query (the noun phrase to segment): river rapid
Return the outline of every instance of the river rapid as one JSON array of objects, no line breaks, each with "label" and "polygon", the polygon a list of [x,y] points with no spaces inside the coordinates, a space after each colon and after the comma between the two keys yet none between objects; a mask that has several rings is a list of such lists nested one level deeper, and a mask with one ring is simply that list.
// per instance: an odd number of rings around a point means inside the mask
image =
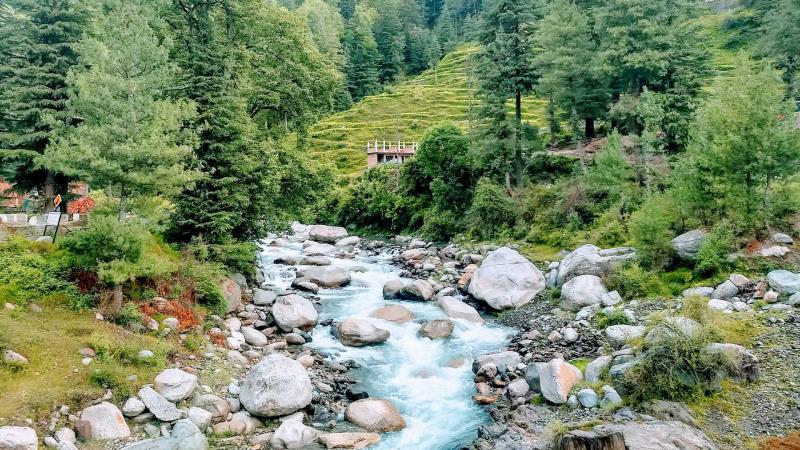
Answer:
[{"label": "river rapid", "polygon": [[[321,322],[328,318],[338,321],[351,317],[366,318],[378,327],[389,330],[390,338],[380,345],[368,347],[350,347],[342,345],[331,333],[331,327],[319,325],[312,332],[313,340],[309,345],[319,352],[331,355],[334,360],[355,360],[361,367],[350,372],[358,382],[358,388],[368,392],[370,397],[390,400],[395,404],[407,422],[406,428],[398,432],[382,434],[381,442],[372,448],[383,450],[395,449],[436,450],[458,449],[474,440],[479,426],[490,421],[489,415],[471,398],[475,391],[471,368],[472,360],[479,355],[504,348],[512,330],[489,323],[479,324],[453,318],[454,330],[450,338],[435,340],[417,336],[422,321],[448,318],[435,302],[389,301],[383,299],[382,288],[386,281],[399,277],[401,270],[390,264],[390,255],[383,254],[373,257],[358,255],[352,260],[330,257],[332,264],[349,270],[352,278],[351,285],[338,289],[320,289],[318,295],[321,300],[317,306]],[[285,247],[263,246],[259,261],[269,284],[288,289],[294,277],[294,270],[306,267],[274,264],[277,257],[302,255],[302,245],[298,243]],[[371,312],[390,304],[402,304],[416,315],[415,321],[399,324],[370,317]]]}]

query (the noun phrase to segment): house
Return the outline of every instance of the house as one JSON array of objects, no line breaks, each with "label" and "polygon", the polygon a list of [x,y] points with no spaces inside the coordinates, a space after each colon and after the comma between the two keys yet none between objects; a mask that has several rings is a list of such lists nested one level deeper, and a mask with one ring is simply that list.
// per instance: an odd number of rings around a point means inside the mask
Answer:
[{"label": "house", "polygon": [[367,152],[367,164],[369,168],[386,163],[402,163],[415,154],[418,149],[418,142],[411,142],[399,141],[394,143],[385,141],[367,142],[366,150]]}]

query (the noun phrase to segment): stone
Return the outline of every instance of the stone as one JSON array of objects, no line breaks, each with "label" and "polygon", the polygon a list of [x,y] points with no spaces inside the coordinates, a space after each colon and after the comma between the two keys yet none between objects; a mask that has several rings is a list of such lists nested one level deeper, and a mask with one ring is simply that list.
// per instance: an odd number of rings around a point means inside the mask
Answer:
[{"label": "stone", "polygon": [[194,391],[197,386],[197,376],[186,372],[180,369],[175,368],[164,370],[155,377],[154,382],[154,389],[170,402],[179,402],[189,397]]},{"label": "stone", "polygon": [[506,388],[508,393],[511,398],[522,397],[526,396],[530,390],[530,387],[527,381],[523,378],[517,378],[510,382]]},{"label": "stone", "polygon": [[174,425],[171,432],[171,438],[178,442],[178,450],[204,450],[208,449],[208,443],[207,439],[200,428],[189,419],[183,419],[177,421]]},{"label": "stone", "polygon": [[272,437],[270,444],[272,449],[299,449],[308,447],[317,440],[319,433],[316,429],[304,425],[301,420],[297,419],[284,421],[275,431]]},{"label": "stone", "polygon": [[771,304],[777,303],[779,299],[779,294],[776,292],[772,290],[768,291],[764,294],[763,299],[766,303]]},{"label": "stone", "polygon": [[613,347],[617,348],[621,347],[631,340],[643,337],[645,330],[645,326],[620,325],[614,325],[610,326],[605,329],[606,336],[609,342]]},{"label": "stone", "polygon": [[75,432],[71,428],[63,427],[57,430],[55,434],[55,438],[60,442],[66,442],[75,443],[77,438]]},{"label": "stone", "polygon": [[320,266],[328,266],[332,264],[332,262],[329,258],[322,256],[306,256],[299,260],[299,265]]},{"label": "stone", "polygon": [[262,417],[274,417],[290,414],[305,407],[311,403],[313,387],[307,371],[299,362],[279,354],[274,353],[264,357],[261,361],[249,370],[242,385],[239,398],[243,407],[251,414]]},{"label": "stone", "polygon": [[179,322],[177,318],[173,317],[166,317],[161,322],[164,328],[167,328],[171,330],[178,330],[179,328]]},{"label": "stone", "polygon": [[691,288],[687,289],[682,292],[682,296],[685,298],[694,297],[702,297],[711,298],[715,288],[707,287],[697,287],[695,288]]},{"label": "stone", "polygon": [[796,306],[794,307],[800,306],[800,293],[795,293],[790,296],[784,303],[791,306]]},{"label": "stone", "polygon": [[315,242],[308,246],[303,249],[304,253],[309,256],[328,256],[336,254],[340,250],[336,246],[326,243],[319,243]]},{"label": "stone", "polygon": [[483,323],[484,319],[480,315],[475,308],[452,296],[443,296],[437,299],[437,303],[449,318],[454,319],[462,319],[470,322],[479,323]]},{"label": "stone", "polygon": [[148,410],[158,419],[165,422],[169,422],[177,420],[183,417],[183,412],[176,407],[175,404],[169,401],[149,386],[145,386],[140,389],[138,394],[143,403],[146,405]]},{"label": "stone", "polygon": [[739,288],[730,280],[726,280],[715,288],[714,292],[712,293],[711,297],[715,299],[719,299],[728,300],[735,296],[739,294]]},{"label": "stone", "polygon": [[277,294],[274,292],[261,289],[255,289],[253,296],[253,303],[258,306],[268,306],[274,303],[275,299],[277,298]]},{"label": "stone", "polygon": [[553,359],[548,363],[538,367],[539,371],[539,387],[544,398],[553,403],[558,404],[563,404],[568,400],[570,391],[574,386],[583,380],[581,372],[579,369],[561,359]]},{"label": "stone", "polygon": [[627,372],[638,362],[635,359],[634,360],[624,363],[613,365],[609,368],[609,376],[615,380],[622,379]]},{"label": "stone", "polygon": [[679,421],[691,426],[695,426],[696,422],[690,410],[686,405],[682,403],[663,400],[652,400],[642,405],[643,411],[652,416],[658,419],[668,421]]},{"label": "stone", "polygon": [[406,300],[419,301],[428,301],[432,299],[434,292],[430,283],[424,280],[416,280],[402,287],[397,294],[398,298]]},{"label": "stone", "polygon": [[372,317],[396,323],[405,323],[414,320],[415,316],[409,309],[401,305],[387,305],[373,312],[370,317]]},{"label": "stone", "polygon": [[84,440],[102,440],[123,439],[128,437],[132,434],[120,410],[113,404],[107,402],[104,402],[85,408],[82,412],[79,419],[76,424],[77,435]]},{"label": "stone", "polygon": [[142,401],[135,397],[129,397],[125,403],[122,408],[122,414],[127,417],[133,417],[138,415],[144,412],[146,408],[145,404]]},{"label": "stone", "polygon": [[229,318],[224,320],[225,325],[228,329],[229,331],[233,332],[237,332],[241,330],[241,328],[242,324],[240,319],[235,317],[231,317]]},{"label": "stone", "polygon": [[348,233],[345,228],[336,226],[318,225],[311,225],[308,230],[308,235],[311,240],[319,242],[331,244],[335,243],[339,240],[347,237]]},{"label": "stone", "polygon": [[722,356],[723,368],[726,372],[722,375],[737,382],[752,381],[759,379],[761,375],[758,358],[746,349],[740,345],[729,343],[711,343],[703,350],[710,354]]},{"label": "stone", "polygon": [[299,295],[294,294],[278,297],[272,307],[272,313],[276,323],[282,330],[289,332],[296,328],[303,330],[309,330],[316,325],[318,318],[318,314],[314,306],[310,301]]},{"label": "stone", "polygon": [[730,275],[729,279],[737,288],[741,288],[750,282],[748,278],[743,275],[734,273]]},{"label": "stone", "polygon": [[685,317],[677,316],[667,318],[649,331],[645,337],[644,341],[645,347],[652,347],[666,340],[675,338],[682,339],[690,339],[698,336],[702,330],[702,326],[697,322]]},{"label": "stone", "polygon": [[585,408],[592,408],[598,406],[599,400],[597,393],[593,389],[585,388],[578,391],[576,395],[579,402]]},{"label": "stone", "polygon": [[348,285],[351,281],[351,276],[348,270],[337,266],[314,266],[298,271],[297,278],[304,278],[317,285],[324,288],[336,288]]},{"label": "stone", "polygon": [[29,361],[27,358],[20,354],[8,349],[3,351],[3,362],[10,365],[15,366],[29,365]]},{"label": "stone", "polygon": [[0,449],[5,450],[38,450],[38,438],[35,430],[29,427],[15,426],[2,426],[0,429]]},{"label": "stone", "polygon": [[732,303],[725,300],[716,299],[712,299],[708,301],[708,307],[712,309],[721,311],[730,310],[734,309]]},{"label": "stone", "polygon": [[348,247],[352,247],[358,244],[361,240],[361,238],[357,236],[349,236],[336,241],[335,246],[342,248]]},{"label": "stone", "polygon": [[610,367],[612,360],[612,356],[605,355],[599,357],[595,359],[586,366],[584,373],[585,380],[590,383],[596,383],[600,381],[601,374],[608,368]]},{"label": "stone", "polygon": [[791,251],[789,248],[784,246],[769,246],[771,247],[766,247],[759,250],[759,255],[765,257],[782,257]]},{"label": "stone", "polygon": [[419,331],[419,335],[433,340],[447,338],[452,334],[454,327],[453,322],[449,320],[432,320],[422,325]]},{"label": "stone", "polygon": [[211,423],[213,418],[213,414],[211,412],[199,407],[190,407],[187,413],[188,420],[195,424],[200,430],[204,430],[209,427]]},{"label": "stone", "polygon": [[361,449],[376,444],[380,442],[380,435],[376,433],[342,432],[344,433],[329,433],[323,434],[319,437],[319,441],[326,446],[327,449],[341,448],[354,449]]},{"label": "stone", "polygon": [[260,331],[252,327],[242,327],[241,331],[247,344],[257,347],[262,347],[268,344],[268,340],[266,336]]},{"label": "stone", "polygon": [[656,421],[645,422],[631,422],[619,424],[608,424],[600,425],[595,428],[607,433],[614,433],[618,432],[623,434],[625,443],[625,449],[689,450],[716,450],[717,446],[701,431],[680,422]]},{"label": "stone", "polygon": [[688,260],[695,260],[702,244],[708,235],[708,232],[702,229],[695,229],[682,234],[671,240],[672,248],[679,257]]},{"label": "stone", "polygon": [[610,450],[626,450],[630,447],[626,447],[623,434],[620,432],[609,432],[593,430],[585,430],[578,429],[567,432],[559,437],[552,447],[553,449],[562,450],[591,450],[595,449]]},{"label": "stone", "polygon": [[622,400],[620,396],[614,388],[608,385],[604,385],[601,389],[602,393],[602,397],[600,401],[600,406],[604,408],[613,407],[622,404]]},{"label": "stone", "polygon": [[398,278],[394,278],[396,279],[391,279],[385,282],[382,292],[385,299],[392,299],[397,298],[397,295],[403,287],[404,285],[403,281]]},{"label": "stone", "polygon": [[767,277],[770,287],[781,294],[791,295],[800,292],[800,273],[795,273],[785,270],[775,270],[768,273]]},{"label": "stone", "polygon": [[356,318],[349,318],[344,321],[335,325],[332,330],[341,343],[345,345],[358,347],[382,343],[388,339],[390,334],[388,330],[382,329],[375,326],[366,319]]},{"label": "stone", "polygon": [[122,450],[178,450],[178,444],[177,440],[167,436],[163,437],[158,437],[142,441],[123,447]]},{"label": "stone", "polygon": [[513,370],[521,363],[521,357],[518,353],[511,351],[502,351],[500,352],[490,353],[479,356],[473,361],[472,368],[473,373],[477,373],[481,368],[487,364],[494,364],[497,368],[498,371],[502,373]]},{"label": "stone", "polygon": [[232,279],[230,278],[224,278],[220,283],[220,288],[223,294],[226,307],[224,312],[228,313],[236,311],[241,304],[242,295],[241,286]]},{"label": "stone", "polygon": [[623,300],[619,292],[615,290],[603,295],[602,300],[602,305],[607,307],[608,306],[613,306],[619,304]]},{"label": "stone", "polygon": [[368,431],[377,432],[388,432],[401,430],[406,427],[406,422],[394,405],[390,402],[386,400],[369,398],[355,401],[346,407],[345,414],[346,420]]},{"label": "stone", "polygon": [[635,257],[636,253],[633,249],[625,247],[602,249],[589,243],[576,249],[565,256],[559,264],[556,286],[561,286],[569,280],[580,275],[594,275],[599,277],[603,277],[611,274],[619,267]]},{"label": "stone", "polygon": [[499,310],[519,307],[533,300],[546,286],[543,273],[527,259],[514,250],[508,247],[502,247],[489,253],[480,266],[473,274],[469,283],[468,291],[473,297],[486,303],[494,309]]},{"label": "stone", "polygon": [[790,245],[790,246],[794,244],[793,238],[787,234],[778,232],[772,235],[772,240],[779,243],[783,244]]},{"label": "stone", "polygon": [[560,307],[565,310],[572,311],[577,311],[582,308],[588,306],[601,304],[603,298],[608,292],[601,279],[594,275],[579,275],[564,283],[561,289],[561,298]]}]

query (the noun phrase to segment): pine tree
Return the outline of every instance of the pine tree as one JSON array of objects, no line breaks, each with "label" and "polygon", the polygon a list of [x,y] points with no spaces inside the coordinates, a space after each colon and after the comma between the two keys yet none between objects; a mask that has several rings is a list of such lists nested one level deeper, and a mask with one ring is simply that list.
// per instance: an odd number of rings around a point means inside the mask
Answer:
[{"label": "pine tree", "polygon": [[77,55],[74,46],[81,36],[85,20],[84,12],[75,0],[14,0],[7,3],[0,18],[0,165],[15,167],[10,179],[20,191],[44,187],[44,200],[48,206],[56,191],[66,193],[68,180],[58,169],[48,170],[42,169],[36,162],[54,136],[54,130],[64,122],[67,93],[67,73],[77,62]]},{"label": "pine tree", "polygon": [[162,194],[173,195],[181,191],[196,175],[187,168],[195,136],[183,127],[195,117],[194,106],[184,101],[171,101],[165,98],[165,91],[174,81],[175,67],[168,62],[168,49],[160,41],[150,24],[151,12],[132,2],[116,5],[93,21],[87,36],[77,45],[82,69],[73,69],[68,76],[70,91],[66,112],[78,125],[64,129],[47,147],[41,164],[52,170],[58,170],[98,187],[109,187],[120,194],[119,218],[122,223],[126,220],[126,203],[129,196]]},{"label": "pine tree", "polygon": [[375,14],[374,10],[359,5],[355,14],[348,25],[345,32],[345,49],[347,60],[346,72],[347,84],[353,100],[357,101],[366,96],[374,94],[380,90],[380,84],[378,78],[378,65],[379,57],[378,48],[372,32]]},{"label": "pine tree", "polygon": [[522,96],[532,91],[537,78],[535,69],[533,37],[536,5],[533,0],[499,0],[492,11],[486,15],[484,32],[481,37],[482,49],[480,56],[482,64],[480,72],[482,88],[492,111],[489,115],[501,114],[500,104],[504,105],[506,100],[510,98],[514,100],[515,121],[513,163],[516,185],[521,186],[524,182],[525,165],[523,158]]},{"label": "pine tree", "polygon": [[380,55],[379,70],[379,81],[384,84],[394,82],[399,79],[402,75],[404,67],[406,43],[405,38],[405,32],[400,17],[396,12],[396,5],[392,5],[394,6],[378,15],[373,28],[373,34]]},{"label": "pine tree", "polygon": [[798,71],[800,71],[800,0],[780,0],[769,8],[764,20],[765,24],[764,28],[765,32],[760,41],[761,51],[773,60],[778,68],[783,69],[783,79],[787,86],[787,96],[800,99],[800,81],[798,81]]}]

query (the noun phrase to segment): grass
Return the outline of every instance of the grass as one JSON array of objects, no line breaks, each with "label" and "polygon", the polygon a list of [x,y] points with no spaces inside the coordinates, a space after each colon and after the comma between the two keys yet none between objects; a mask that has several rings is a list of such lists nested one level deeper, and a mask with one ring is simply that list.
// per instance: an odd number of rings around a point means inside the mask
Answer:
[{"label": "grass", "polygon": [[[367,141],[419,141],[428,127],[442,121],[450,121],[467,131],[477,123],[481,102],[478,91],[473,57],[479,49],[474,45],[463,45],[444,57],[435,70],[428,70],[418,76],[387,87],[382,93],[364,98],[348,110],[327,117],[310,128],[306,145],[312,153],[325,160],[333,161],[345,180],[355,177],[366,169],[366,158],[365,147]],[[523,106],[523,120],[541,127],[546,126],[545,101],[534,98],[525,98]],[[509,113],[512,106],[509,102]]]},{"label": "grass", "polygon": [[[116,401],[120,401],[143,385],[150,382],[166,365],[167,357],[173,350],[172,344],[152,337],[134,334],[107,322],[96,321],[92,312],[73,312],[53,303],[43,302],[44,313],[37,314],[19,309],[12,311],[0,310],[0,346],[12,349],[27,357],[30,363],[20,371],[0,366],[0,422],[16,417],[37,419],[47,417],[55,405],[66,404],[75,410],[103,394],[106,387],[113,388]],[[93,347],[97,353],[92,364],[82,366],[79,350],[84,347]],[[148,361],[139,360],[137,354],[143,348],[155,352],[155,357]],[[131,374],[138,378],[133,382],[126,380]]]}]

